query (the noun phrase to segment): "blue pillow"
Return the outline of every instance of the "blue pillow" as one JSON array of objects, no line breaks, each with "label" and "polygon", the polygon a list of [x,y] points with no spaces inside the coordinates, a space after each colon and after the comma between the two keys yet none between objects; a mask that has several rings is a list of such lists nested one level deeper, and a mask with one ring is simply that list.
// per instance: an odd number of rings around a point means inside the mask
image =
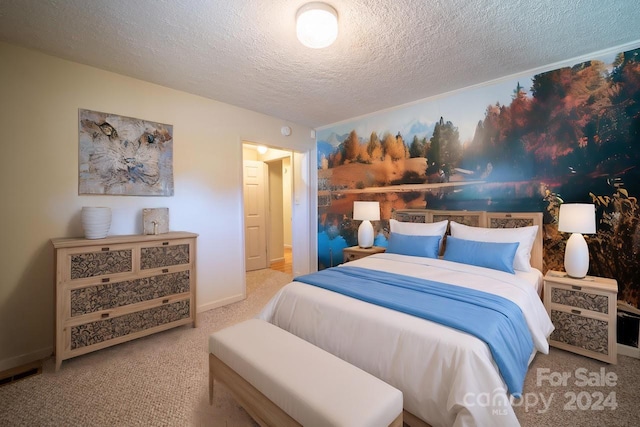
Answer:
[{"label": "blue pillow", "polygon": [[446,249],[443,257],[445,260],[489,268],[515,274],[513,266],[514,258],[520,242],[507,243],[489,242],[484,242],[460,239],[449,236],[446,241]]},{"label": "blue pillow", "polygon": [[386,252],[391,253],[432,258],[437,258],[439,251],[440,236],[429,236],[407,235],[392,232],[389,236],[388,246]]}]

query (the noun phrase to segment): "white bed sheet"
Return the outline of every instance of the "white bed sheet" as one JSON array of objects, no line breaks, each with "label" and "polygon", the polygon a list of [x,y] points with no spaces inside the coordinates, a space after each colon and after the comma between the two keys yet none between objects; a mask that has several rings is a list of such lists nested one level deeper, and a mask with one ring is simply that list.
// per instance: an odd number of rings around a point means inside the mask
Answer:
[{"label": "white bed sheet", "polygon": [[[466,333],[419,318],[358,300],[317,287],[293,281],[281,289],[263,309],[258,316],[328,351],[403,391],[404,408],[433,426],[512,426],[519,424],[508,399],[507,389],[486,343]],[[409,275],[486,291],[502,296],[518,304],[522,310],[532,335],[535,350],[548,354],[547,338],[554,328],[538,295],[535,274],[518,275],[436,259],[421,258],[394,254],[378,254],[348,263],[348,265]],[[495,405],[485,404],[487,397]]]}]

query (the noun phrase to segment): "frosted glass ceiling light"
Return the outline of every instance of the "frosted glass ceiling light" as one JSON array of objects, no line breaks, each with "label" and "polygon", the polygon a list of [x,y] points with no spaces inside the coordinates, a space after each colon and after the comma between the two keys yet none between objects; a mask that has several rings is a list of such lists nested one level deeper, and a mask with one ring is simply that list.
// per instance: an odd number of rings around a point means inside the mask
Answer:
[{"label": "frosted glass ceiling light", "polygon": [[304,5],[298,11],[296,15],[296,28],[297,36],[301,43],[306,46],[312,48],[324,48],[329,46],[337,39],[338,29],[337,13],[335,9],[326,3],[318,2],[313,2]]}]

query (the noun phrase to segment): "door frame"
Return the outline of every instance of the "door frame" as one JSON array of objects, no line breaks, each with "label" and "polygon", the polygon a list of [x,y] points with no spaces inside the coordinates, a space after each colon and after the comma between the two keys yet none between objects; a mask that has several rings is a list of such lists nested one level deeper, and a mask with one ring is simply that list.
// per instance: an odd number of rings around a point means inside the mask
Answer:
[{"label": "door frame", "polygon": [[[244,158],[243,145],[267,145],[271,148],[288,151],[292,153],[291,167],[292,171],[292,188],[291,192],[292,214],[292,249],[294,253],[293,260],[293,275],[296,276],[317,271],[317,174],[313,173],[317,167],[317,153],[315,145],[307,150],[266,144],[247,138],[240,137],[239,142],[239,153],[242,161]],[[242,247],[242,277],[246,297],[246,285],[245,246],[243,242]],[[242,213],[241,239],[244,243],[244,201],[240,206]],[[239,168],[240,179],[244,178],[242,168]]]}]

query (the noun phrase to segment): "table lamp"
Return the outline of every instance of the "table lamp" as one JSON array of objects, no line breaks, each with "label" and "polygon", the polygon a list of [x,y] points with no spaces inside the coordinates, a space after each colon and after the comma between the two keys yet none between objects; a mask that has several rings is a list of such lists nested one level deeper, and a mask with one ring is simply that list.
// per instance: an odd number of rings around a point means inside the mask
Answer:
[{"label": "table lamp", "polygon": [[592,204],[564,204],[560,205],[558,227],[558,231],[572,233],[566,244],[564,260],[564,265],[566,273],[571,277],[576,278],[584,278],[589,268],[589,257],[588,246],[582,234],[593,234],[596,232],[595,213],[595,206]]},{"label": "table lamp", "polygon": [[355,201],[354,203],[353,220],[363,220],[358,229],[358,245],[362,248],[369,248],[373,246],[374,238],[374,231],[370,220],[380,220],[380,209],[379,202],[373,201]]}]

